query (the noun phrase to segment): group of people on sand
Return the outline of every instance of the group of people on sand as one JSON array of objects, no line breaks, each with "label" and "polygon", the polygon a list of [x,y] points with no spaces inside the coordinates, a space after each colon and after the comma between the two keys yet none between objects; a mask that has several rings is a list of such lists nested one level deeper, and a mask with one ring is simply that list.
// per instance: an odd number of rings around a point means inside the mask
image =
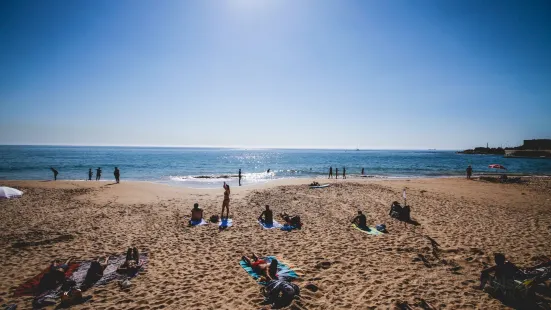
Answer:
[{"label": "group of people on sand", "polygon": [[[66,275],[70,265],[72,258],[68,259],[64,264],[58,259],[54,260],[50,265],[47,272],[40,278],[36,292],[35,304],[36,308],[43,305],[37,304],[38,298],[42,294],[60,287],[61,291],[61,306],[68,306],[82,302],[82,292],[90,288],[103,277],[104,273],[109,261],[109,256],[102,261],[98,257],[92,261],[82,283],[78,285],[75,281],[69,279]],[[138,273],[142,266],[138,249],[135,247],[128,248],[124,263],[117,268],[116,272],[129,278],[134,276]]]}]

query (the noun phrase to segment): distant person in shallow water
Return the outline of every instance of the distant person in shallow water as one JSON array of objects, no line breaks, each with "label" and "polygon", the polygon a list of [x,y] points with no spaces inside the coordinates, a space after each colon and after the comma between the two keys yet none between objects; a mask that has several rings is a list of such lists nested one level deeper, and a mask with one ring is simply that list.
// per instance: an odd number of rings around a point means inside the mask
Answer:
[{"label": "distant person in shallow water", "polygon": [[270,173],[271,170],[269,169],[268,168],[267,173]]},{"label": "distant person in shallow water", "polygon": [[226,208],[226,218],[229,218],[229,206],[230,200],[229,196],[230,194],[230,186],[224,182],[223,187],[225,189],[224,194],[224,198],[222,206],[221,219],[220,217],[221,221],[224,217],[224,211]]},{"label": "distant person in shallow water", "polygon": [[239,186],[241,186],[242,173],[240,168],[239,170],[238,175],[239,182]]},{"label": "distant person in shallow water", "polygon": [[331,179],[333,176],[333,170],[331,166],[329,169],[329,177],[327,178]]},{"label": "distant person in shallow water", "polygon": [[88,180],[91,181],[93,175],[92,168],[90,168],[88,172]]},{"label": "distant person in shallow water", "polygon": [[99,166],[96,170],[96,181],[99,181],[101,178],[101,169]]},{"label": "distant person in shallow water", "polygon": [[361,175],[364,175],[364,168],[362,168],[361,173]]},{"label": "distant person in shallow water", "polygon": [[343,179],[346,179],[346,170],[344,166],[343,169]]},{"label": "distant person in shallow water", "polygon": [[116,183],[120,183],[120,171],[117,166],[116,168],[115,166],[114,174],[114,178],[115,176]]},{"label": "distant person in shallow water", "polygon": [[338,179],[338,168],[335,168],[335,178]]},{"label": "distant person in shallow water", "polygon": [[468,179],[470,179],[472,174],[472,169],[471,165],[469,165],[466,170],[467,178]]},{"label": "distant person in shallow water", "polygon": [[52,167],[50,168],[54,175],[54,181],[57,180],[58,171]]}]

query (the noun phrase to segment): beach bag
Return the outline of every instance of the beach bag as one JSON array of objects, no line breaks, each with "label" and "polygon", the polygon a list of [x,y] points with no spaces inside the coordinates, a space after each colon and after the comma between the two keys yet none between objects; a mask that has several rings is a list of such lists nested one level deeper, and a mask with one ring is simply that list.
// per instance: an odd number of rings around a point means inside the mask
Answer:
[{"label": "beach bag", "polygon": [[279,306],[285,306],[291,303],[295,297],[300,295],[300,290],[298,286],[293,283],[281,280],[270,280],[264,289],[265,301],[268,303],[273,304]]},{"label": "beach bag", "polygon": [[376,229],[381,232],[385,232],[386,230],[386,225],[384,224],[378,224],[380,225],[376,225]]},{"label": "beach bag", "polygon": [[210,218],[210,222],[215,223],[217,223],[219,220],[219,216],[217,215],[212,215]]}]

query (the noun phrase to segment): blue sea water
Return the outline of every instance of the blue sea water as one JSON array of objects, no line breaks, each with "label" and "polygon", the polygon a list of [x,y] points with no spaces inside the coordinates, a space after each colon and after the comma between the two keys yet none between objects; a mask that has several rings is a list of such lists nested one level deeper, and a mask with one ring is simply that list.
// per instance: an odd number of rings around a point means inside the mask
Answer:
[{"label": "blue sea water", "polygon": [[488,155],[469,155],[457,154],[453,151],[339,150],[254,149],[188,148],[137,147],[38,146],[0,146],[0,180],[20,179],[43,180],[52,179],[52,173],[49,168],[54,167],[59,171],[58,180],[86,180],[89,167],[94,170],[100,166],[102,170],[102,180],[110,181],[114,180],[113,171],[115,166],[120,167],[122,180],[137,180],[159,182],[190,187],[219,187],[223,181],[236,186],[238,169],[242,169],[244,185],[284,178],[319,178],[326,177],[330,166],[338,168],[341,175],[344,166],[349,177],[358,176],[364,167],[366,175],[378,178],[411,177],[435,177],[464,175],[467,165],[472,165],[475,174],[496,172],[488,168],[488,164],[500,164],[506,167],[508,173],[537,174],[551,174],[551,160],[510,158]]}]

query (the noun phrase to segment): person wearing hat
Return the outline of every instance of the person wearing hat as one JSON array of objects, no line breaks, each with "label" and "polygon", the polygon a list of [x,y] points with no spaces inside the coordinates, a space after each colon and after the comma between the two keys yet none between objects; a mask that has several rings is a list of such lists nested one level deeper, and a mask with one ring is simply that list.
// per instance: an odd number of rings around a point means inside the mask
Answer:
[{"label": "person wearing hat", "polygon": [[191,211],[191,218],[190,222],[193,221],[193,222],[200,221],[203,219],[203,210],[200,208],[198,203],[195,203],[193,208]]}]

